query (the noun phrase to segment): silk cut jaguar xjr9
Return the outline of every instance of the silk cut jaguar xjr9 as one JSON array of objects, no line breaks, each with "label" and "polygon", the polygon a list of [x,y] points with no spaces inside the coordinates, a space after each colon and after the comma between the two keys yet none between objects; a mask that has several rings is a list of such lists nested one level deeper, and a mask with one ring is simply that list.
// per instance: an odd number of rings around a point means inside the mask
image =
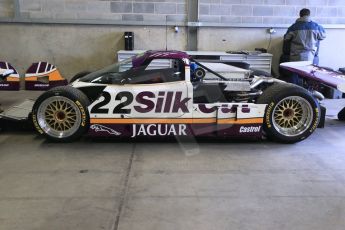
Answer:
[{"label": "silk cut jaguar xjr9", "polygon": [[174,51],[148,51],[144,53],[97,71],[89,73],[85,72],[75,76],[69,86],[57,87],[42,94],[36,101],[33,107],[32,114],[33,123],[38,132],[53,141],[64,142],[75,140],[86,134],[93,136],[122,137],[163,137],[182,136],[236,138],[258,138],[267,137],[272,140],[288,143],[298,142],[306,138],[314,132],[318,125],[320,117],[320,108],[318,100],[308,91],[300,87],[280,81],[274,78],[255,76],[247,70],[241,69],[222,63],[201,62],[193,59],[184,52]]}]

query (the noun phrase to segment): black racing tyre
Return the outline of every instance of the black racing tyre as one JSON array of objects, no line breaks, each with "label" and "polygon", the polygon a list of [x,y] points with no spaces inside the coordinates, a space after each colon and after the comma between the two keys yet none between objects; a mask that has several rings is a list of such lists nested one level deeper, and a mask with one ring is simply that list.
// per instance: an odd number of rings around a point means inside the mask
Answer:
[{"label": "black racing tyre", "polygon": [[73,76],[69,82],[70,83],[72,83],[78,79],[82,77],[87,76],[85,75],[92,73],[89,71],[84,71],[80,72]]},{"label": "black racing tyre", "polygon": [[84,93],[77,89],[70,86],[63,86],[59,87],[56,87],[42,94],[36,101],[33,107],[32,114],[32,119],[35,129],[50,140],[56,142],[71,142],[81,137],[89,128],[89,115],[87,107],[90,103],[89,100]]},{"label": "black racing tyre", "polygon": [[313,133],[318,126],[320,118],[320,106],[318,102],[308,91],[301,87],[287,83],[275,83],[266,89],[258,99],[256,104],[267,104],[265,112],[263,128],[268,138],[275,141],[286,143],[295,143],[303,140]]}]

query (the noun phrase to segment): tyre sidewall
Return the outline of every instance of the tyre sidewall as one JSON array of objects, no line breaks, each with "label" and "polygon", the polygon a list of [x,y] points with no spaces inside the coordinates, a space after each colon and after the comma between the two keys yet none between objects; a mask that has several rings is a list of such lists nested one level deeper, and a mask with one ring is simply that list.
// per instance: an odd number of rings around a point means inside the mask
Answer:
[{"label": "tyre sidewall", "polygon": [[[66,91],[62,89],[60,90],[56,88],[51,91],[48,91],[42,94],[36,101],[33,107],[32,114],[32,118],[33,124],[36,130],[41,134],[45,136],[49,139],[56,142],[69,142],[74,140],[78,138],[85,133],[88,129],[90,124],[89,123],[89,115],[86,102],[79,98],[74,94],[70,92]],[[58,96],[65,97],[73,101],[79,110],[81,117],[81,121],[79,127],[76,132],[69,136],[64,138],[59,138],[53,137],[44,132],[45,131],[41,128],[37,119],[37,114],[42,103],[43,102],[47,99],[54,96]]]},{"label": "tyre sidewall", "polygon": [[[275,96],[267,106],[266,109],[264,121],[264,128],[267,134],[271,137],[278,141],[289,143],[297,142],[305,139],[315,131],[318,126],[320,118],[320,107],[318,102],[306,91],[303,89],[297,88],[291,88],[286,92],[282,91]],[[273,113],[274,109],[279,102],[285,98],[286,98],[292,96],[298,96],[303,98],[309,102],[312,108],[312,112],[313,118],[310,126],[304,132],[297,136],[290,137],[280,134],[275,128],[273,124]]]}]

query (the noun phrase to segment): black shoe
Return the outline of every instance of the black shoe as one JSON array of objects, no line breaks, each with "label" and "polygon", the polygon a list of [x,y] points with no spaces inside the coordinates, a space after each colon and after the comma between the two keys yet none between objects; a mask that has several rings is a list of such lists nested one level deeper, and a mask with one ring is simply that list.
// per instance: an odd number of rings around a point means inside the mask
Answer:
[{"label": "black shoe", "polygon": [[345,106],[338,114],[338,119],[341,121],[345,121]]}]

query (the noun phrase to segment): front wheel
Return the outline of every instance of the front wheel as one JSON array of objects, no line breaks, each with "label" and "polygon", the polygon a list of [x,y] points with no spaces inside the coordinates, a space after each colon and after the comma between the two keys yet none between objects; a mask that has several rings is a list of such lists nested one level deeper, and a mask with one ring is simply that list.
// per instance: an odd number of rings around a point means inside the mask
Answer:
[{"label": "front wheel", "polygon": [[33,107],[32,116],[34,126],[39,133],[44,135],[49,139],[55,142],[69,142],[79,138],[88,130],[89,124],[89,115],[86,107],[89,105],[89,101],[85,94],[78,90],[69,86],[63,86],[54,88],[42,94],[36,101]]},{"label": "front wheel", "polygon": [[306,90],[300,87],[291,84],[283,83],[276,83],[266,89],[262,95],[258,99],[257,104],[267,104],[264,122],[264,130],[268,137],[269,138],[280,142],[289,143],[294,143],[305,139],[314,132],[318,125],[320,117],[320,107],[318,101]]}]

